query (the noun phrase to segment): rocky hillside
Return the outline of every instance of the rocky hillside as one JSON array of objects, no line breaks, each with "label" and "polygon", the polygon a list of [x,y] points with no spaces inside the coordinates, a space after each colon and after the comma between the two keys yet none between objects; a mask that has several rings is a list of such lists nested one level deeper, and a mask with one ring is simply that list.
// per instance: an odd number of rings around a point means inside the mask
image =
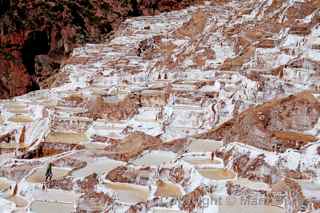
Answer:
[{"label": "rocky hillside", "polygon": [[66,57],[71,53],[73,48],[88,42],[95,43],[106,41],[110,36],[110,32],[117,29],[120,23],[128,17],[146,15],[153,15],[161,12],[185,8],[195,2],[194,0],[185,0],[181,1],[173,0],[162,0],[158,1],[146,0],[139,1],[135,0],[104,0],[100,1],[84,0],[68,1],[70,0],[42,0],[36,1],[30,0],[0,0],[0,74],[2,77],[0,80],[0,98],[7,98],[23,94],[41,88],[46,88],[50,85],[51,81],[50,77],[54,76],[59,70],[61,64]]},{"label": "rocky hillside", "polygon": [[[316,0],[263,0],[231,1],[208,1],[173,12],[166,12],[153,16],[141,16],[128,19],[123,22],[110,40],[96,44],[90,43],[74,49],[57,74],[51,78],[48,88],[0,102],[0,177],[0,209],[40,212],[44,209],[55,211],[63,209],[67,212],[207,212],[256,212],[316,212],[320,210],[320,122],[319,72],[320,68],[320,2]],[[42,189],[45,177],[45,171],[49,162],[53,163],[53,179],[46,182],[47,191]]]}]

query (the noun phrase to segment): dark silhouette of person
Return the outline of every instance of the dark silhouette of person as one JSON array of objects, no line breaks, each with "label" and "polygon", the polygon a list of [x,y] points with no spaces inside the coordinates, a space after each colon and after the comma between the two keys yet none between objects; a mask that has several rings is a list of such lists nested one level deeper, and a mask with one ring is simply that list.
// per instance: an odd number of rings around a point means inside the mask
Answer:
[{"label": "dark silhouette of person", "polygon": [[45,182],[49,181],[47,180],[51,181],[53,175],[52,170],[52,166],[54,165],[50,162],[47,168],[45,176]]}]

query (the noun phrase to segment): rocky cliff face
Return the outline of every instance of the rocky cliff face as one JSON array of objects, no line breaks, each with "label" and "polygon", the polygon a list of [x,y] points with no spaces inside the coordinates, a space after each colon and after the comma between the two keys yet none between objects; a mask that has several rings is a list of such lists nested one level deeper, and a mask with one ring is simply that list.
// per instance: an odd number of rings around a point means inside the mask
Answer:
[{"label": "rocky cliff face", "polygon": [[[320,164],[319,120],[320,112],[319,92],[320,44],[319,0],[299,1],[255,0],[241,1],[226,1],[209,1],[177,11],[161,13],[157,15],[131,18],[123,22],[110,40],[96,44],[87,44],[74,49],[57,74],[53,77],[48,88],[0,102],[0,161],[1,191],[0,208],[7,209],[40,211],[46,207],[53,211],[64,208],[69,212],[208,212],[319,212],[320,204],[319,190]],[[46,183],[47,191],[42,190],[46,168],[49,162],[53,163],[53,180]]]},{"label": "rocky cliff face", "polygon": [[87,42],[94,43],[102,42],[108,39],[110,32],[117,29],[120,23],[128,17],[132,16],[149,15],[153,15],[165,11],[181,9],[194,3],[195,1],[183,0],[185,1],[168,0],[154,1],[149,0],[137,1],[136,0],[130,1],[107,0],[99,1],[83,0],[75,1],[31,1],[9,0],[0,0],[0,74],[2,78],[0,80],[0,98],[7,98],[24,94],[29,91],[36,90],[40,88],[46,88],[50,85],[51,81],[50,77],[54,76],[59,70],[61,64],[66,57],[71,53],[73,48],[83,44]]}]

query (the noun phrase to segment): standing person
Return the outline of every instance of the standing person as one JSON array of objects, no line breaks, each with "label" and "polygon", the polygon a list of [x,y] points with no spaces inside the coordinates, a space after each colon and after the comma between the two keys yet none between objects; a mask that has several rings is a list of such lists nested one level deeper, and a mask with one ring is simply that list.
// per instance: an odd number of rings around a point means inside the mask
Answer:
[{"label": "standing person", "polygon": [[16,196],[18,191],[18,183],[16,183],[12,193],[12,197]]},{"label": "standing person", "polygon": [[50,162],[47,168],[45,176],[47,176],[45,178],[45,182],[49,181],[47,180],[51,181],[53,175],[52,170],[52,166],[54,165]]},{"label": "standing person", "polygon": [[213,150],[211,153],[211,160],[213,161],[215,157],[215,152]]}]

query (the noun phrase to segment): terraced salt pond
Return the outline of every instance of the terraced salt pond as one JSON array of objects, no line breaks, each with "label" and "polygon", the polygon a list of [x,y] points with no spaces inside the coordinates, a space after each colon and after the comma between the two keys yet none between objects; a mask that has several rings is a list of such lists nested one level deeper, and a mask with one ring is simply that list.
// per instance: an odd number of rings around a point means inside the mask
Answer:
[{"label": "terraced salt pond", "polygon": [[236,205],[225,205],[219,206],[219,213],[247,213],[251,212],[258,213],[285,213],[285,210],[279,207],[273,206],[265,206],[259,205],[255,206],[249,205],[243,205],[240,204]]},{"label": "terraced salt pond", "polygon": [[151,213],[188,213],[185,211],[178,210],[166,208],[153,208],[151,211]]},{"label": "terraced salt pond", "polygon": [[164,163],[169,162],[175,159],[176,159],[177,155],[173,152],[167,151],[150,151],[152,152],[147,152],[140,157],[133,161],[131,162],[134,164],[140,166],[159,166]]},{"label": "terraced salt pond", "polygon": [[117,167],[125,164],[124,162],[120,161],[113,160],[108,158],[100,158],[102,159],[98,159],[92,162],[89,162],[86,167],[80,169],[73,172],[72,171],[72,176],[77,177],[84,177],[89,175],[93,173],[98,173],[96,174],[101,175],[104,173],[108,174],[107,173]]},{"label": "terraced salt pond", "polygon": [[58,213],[56,212],[63,213],[68,213],[73,212],[75,211],[74,206],[72,203],[53,202],[47,201],[33,201],[30,206],[30,210],[34,213]]},{"label": "terraced salt pond", "polygon": [[8,112],[21,111],[25,110],[29,107],[26,104],[11,102],[12,103],[8,103],[4,105],[5,108]]},{"label": "terraced salt pond", "polygon": [[11,213],[15,208],[15,204],[12,202],[7,200],[0,197],[0,212],[3,213]]},{"label": "terraced salt pond", "polygon": [[[29,177],[27,177],[27,181],[31,183],[43,183],[45,180],[45,174],[47,167],[40,167],[36,169],[35,169]],[[53,175],[52,180],[56,180],[61,179],[66,176],[70,173],[71,169],[64,168],[58,167],[52,167],[52,171]]]},{"label": "terraced salt pond", "polygon": [[4,178],[0,178],[0,193],[2,193],[10,189],[11,184],[12,185],[11,181],[7,180],[9,179]]},{"label": "terraced salt pond", "polygon": [[139,202],[143,202],[147,201],[149,196],[149,192],[148,187],[138,185],[134,184],[122,183],[116,183],[108,181],[106,184],[107,188],[111,189],[116,195],[119,201],[123,203],[134,204]]},{"label": "terraced salt pond", "polygon": [[299,182],[299,186],[300,185],[302,190],[304,194],[307,198],[313,198],[311,197],[319,198],[320,190],[320,183],[318,179],[318,182],[302,181]]},{"label": "terraced salt pond", "polygon": [[236,178],[236,176],[232,171],[222,168],[200,168],[198,169],[197,169],[200,174],[205,177],[212,180],[231,180],[235,178]]},{"label": "terraced salt pond", "polygon": [[27,146],[27,144],[19,144],[12,142],[14,143],[0,143],[0,149],[16,149],[17,147],[22,148],[26,148]]},{"label": "terraced salt pond", "polygon": [[162,197],[173,197],[178,198],[183,196],[183,192],[181,188],[177,185],[169,182],[162,181],[158,181],[157,184],[157,189],[155,195],[155,196]]},{"label": "terraced salt pond", "polygon": [[245,178],[238,178],[237,180],[233,181],[231,181],[235,184],[236,184],[247,187],[254,190],[263,190],[270,191],[271,189],[271,187],[267,184],[262,182],[250,181],[249,179]]},{"label": "terraced salt pond", "polygon": [[182,159],[187,162],[195,166],[208,165],[218,165],[223,163],[222,159],[217,158],[213,159],[213,160],[208,157],[210,156],[191,156],[189,155],[182,158]]},{"label": "terraced salt pond", "polygon": [[31,116],[22,114],[17,114],[12,116],[7,120],[9,121],[17,123],[28,123],[33,122],[33,120]]},{"label": "terraced salt pond", "polygon": [[191,152],[199,152],[203,153],[208,152],[212,152],[217,150],[223,146],[223,142],[221,141],[210,140],[198,139],[192,139],[192,140],[188,148],[188,151]]},{"label": "terraced salt pond", "polygon": [[16,207],[19,208],[26,208],[28,204],[28,201],[24,198],[20,196],[16,196],[8,198],[8,200],[14,203],[15,203]]},{"label": "terraced salt pond", "polygon": [[60,202],[71,203],[75,203],[80,196],[80,194],[76,193],[73,191],[68,191],[56,189],[52,189],[42,190],[41,188],[37,188],[33,191],[29,193],[31,194],[26,195],[31,197],[35,200],[42,201],[51,201]]},{"label": "terraced salt pond", "polygon": [[88,141],[88,139],[86,135],[85,134],[75,133],[69,133],[55,132],[51,132],[47,137],[45,140],[47,141],[45,142],[52,142],[52,143],[56,142],[72,144],[77,144]]},{"label": "terraced salt pond", "polygon": [[5,110],[7,110],[7,112],[19,114],[20,113],[28,113],[29,111],[28,107],[26,106],[16,106],[14,107],[9,107]]}]

